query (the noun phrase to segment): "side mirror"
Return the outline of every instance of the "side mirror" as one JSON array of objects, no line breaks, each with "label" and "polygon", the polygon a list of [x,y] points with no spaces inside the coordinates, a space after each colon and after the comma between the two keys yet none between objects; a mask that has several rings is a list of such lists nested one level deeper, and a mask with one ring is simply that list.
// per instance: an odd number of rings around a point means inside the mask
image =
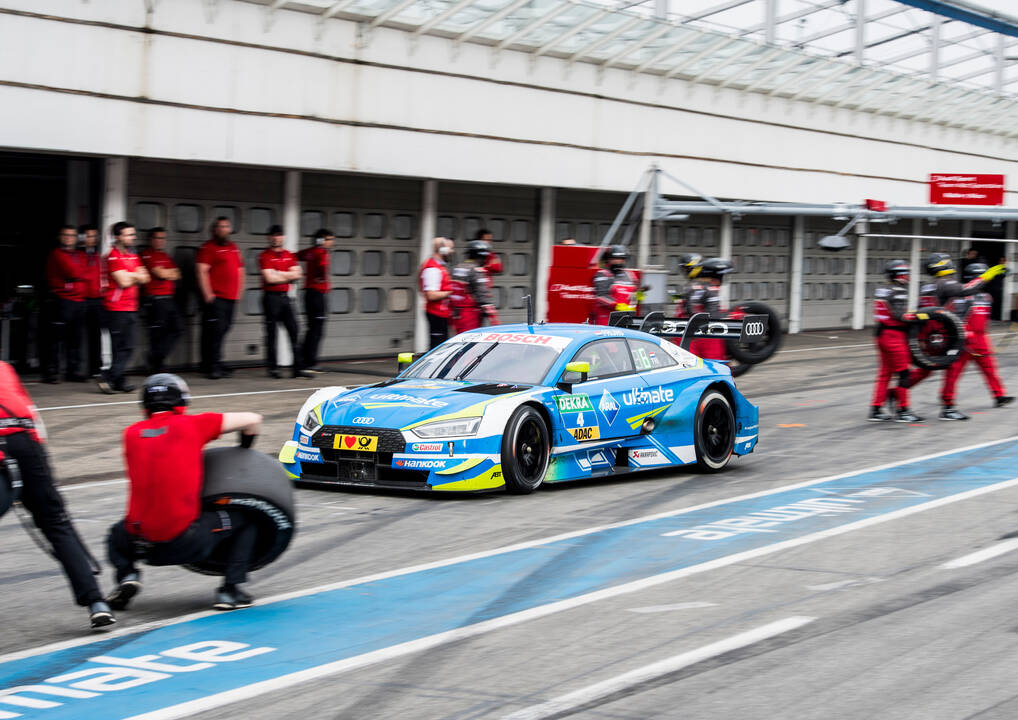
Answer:
[{"label": "side mirror", "polygon": [[398,365],[398,372],[404,371],[414,360],[414,353],[399,353],[397,357]]},{"label": "side mirror", "polygon": [[[570,372],[579,373],[581,377],[579,382],[583,383],[587,381],[590,368],[589,362],[581,361],[569,362],[565,367],[565,371]],[[556,386],[568,393],[572,392],[573,383],[561,381]]]}]

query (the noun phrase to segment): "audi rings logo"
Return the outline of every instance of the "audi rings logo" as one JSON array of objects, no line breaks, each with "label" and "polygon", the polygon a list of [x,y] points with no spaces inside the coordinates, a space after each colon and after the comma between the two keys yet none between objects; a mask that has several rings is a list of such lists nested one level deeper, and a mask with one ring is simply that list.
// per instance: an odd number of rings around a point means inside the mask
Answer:
[{"label": "audi rings logo", "polygon": [[375,422],[375,418],[371,417],[364,417],[362,416],[353,418],[352,423],[358,425],[370,425]]},{"label": "audi rings logo", "polygon": [[744,327],[744,331],[747,335],[756,336],[763,335],[765,331],[764,323],[759,321],[751,321],[753,322],[746,323]]}]

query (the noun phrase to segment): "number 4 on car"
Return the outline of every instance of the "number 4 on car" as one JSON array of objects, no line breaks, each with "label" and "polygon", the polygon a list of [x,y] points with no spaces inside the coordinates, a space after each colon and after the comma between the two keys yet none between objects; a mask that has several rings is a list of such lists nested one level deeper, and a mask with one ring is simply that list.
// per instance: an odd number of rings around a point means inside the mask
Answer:
[{"label": "number 4 on car", "polygon": [[707,472],[722,471],[735,456],[751,453],[757,443],[758,411],[736,388],[726,364],[701,359],[663,337],[628,328],[570,324],[504,325],[460,334],[417,359],[402,353],[397,377],[362,388],[331,387],[314,392],[299,411],[291,437],[278,456],[295,483],[312,486],[371,486],[437,491],[472,492],[504,489],[512,493],[530,493],[541,485],[694,463]]}]

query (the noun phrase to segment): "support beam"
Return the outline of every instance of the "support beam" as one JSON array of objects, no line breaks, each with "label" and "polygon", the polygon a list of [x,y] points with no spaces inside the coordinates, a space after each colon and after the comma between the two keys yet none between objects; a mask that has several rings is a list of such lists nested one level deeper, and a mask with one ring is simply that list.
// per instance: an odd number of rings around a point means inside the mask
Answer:
[{"label": "support beam", "polygon": [[798,92],[790,97],[793,100],[799,100],[805,96],[816,87],[826,82],[832,82],[837,80],[850,71],[857,69],[856,66],[846,64],[834,72],[814,81],[814,82],[801,86]]},{"label": "support beam", "polygon": [[535,321],[546,320],[548,309],[547,297],[548,281],[552,258],[552,252],[555,240],[556,202],[556,192],[554,188],[546,187],[540,189],[540,195],[536,274],[534,292]]},{"label": "support beam", "polygon": [[734,73],[720,84],[720,87],[727,87],[736,81],[747,76],[758,68],[766,63],[776,56],[785,51],[781,48],[771,48],[771,49],[761,53],[758,58],[746,67],[741,69],[738,73]]},{"label": "support beam", "polygon": [[104,190],[100,230],[100,240],[103,254],[107,253],[111,246],[110,230],[113,224],[120,221],[126,220],[128,213],[127,201],[128,165],[128,159],[124,157],[106,158],[105,167]]},{"label": "support beam", "polygon": [[776,44],[777,34],[777,10],[778,0],[764,0],[764,22],[763,20],[765,42],[770,45]]},{"label": "support beam", "polygon": [[[918,237],[914,237],[911,241],[909,260],[911,270],[910,275],[908,299],[908,306],[911,310],[916,307],[918,302],[920,280],[921,274],[920,267],[920,256],[922,248],[922,239]],[[918,236],[923,234],[923,219],[913,219],[912,228],[913,235]]]},{"label": "support beam", "polygon": [[[721,220],[719,238],[719,251],[718,256],[724,258],[733,258],[733,220],[731,215],[725,214],[719,219]],[[727,307],[730,300],[730,283],[722,283],[720,293],[721,295],[722,307]]]},{"label": "support beam", "polygon": [[703,19],[756,1],[754,0],[729,0],[728,2],[709,8],[695,14],[683,17],[681,22],[687,23]]},{"label": "support beam", "polygon": [[[1010,319],[1010,310],[1018,311],[1018,303],[1015,299],[1015,294],[1018,290],[1018,284],[1015,283],[1013,270],[1003,277],[1001,310],[1002,315],[1001,319],[1006,321]],[[1018,261],[1018,243],[1010,242],[1004,244],[1008,267],[1013,269]],[[1009,221],[1005,223],[1006,230],[1005,237],[1011,241],[1017,238],[1015,221]]]},{"label": "support beam", "polygon": [[321,20],[325,20],[334,16],[348,7],[352,6],[357,0],[340,0],[325,10],[323,12],[320,17]]},{"label": "support beam", "polygon": [[373,29],[383,24],[389,20],[395,17],[418,1],[419,0],[404,0],[386,10],[377,16],[368,23],[368,29]]},{"label": "support beam", "polygon": [[560,34],[537,49],[532,54],[533,57],[538,57],[552,50],[561,43],[588,28],[608,15],[611,11],[607,9],[603,9],[593,13],[586,19],[578,24],[572,26],[564,33]]},{"label": "support beam", "polygon": [[796,215],[793,220],[789,296],[789,326],[788,330],[790,334],[796,334],[802,331],[802,295],[803,273],[803,261],[805,237],[805,217]]},{"label": "support beam", "polygon": [[852,313],[852,329],[859,330],[865,327],[867,304],[866,291],[866,277],[868,242],[868,238],[864,236],[858,236],[855,243],[856,254]]},{"label": "support beam", "polygon": [[[422,194],[420,223],[419,252],[419,264],[423,264],[433,253],[432,241],[436,234],[437,216],[438,184],[436,180],[425,180],[422,184]],[[425,313],[425,301],[421,292],[415,293],[416,301],[416,310],[414,326],[414,352],[419,353],[426,352],[430,344],[429,330]]]},{"label": "support beam", "polygon": [[862,65],[865,59],[866,41],[866,27],[867,23],[866,12],[866,0],[856,0],[855,7],[855,42],[854,59],[857,64]]},{"label": "support beam", "polygon": [[809,62],[814,64],[804,72],[794,73],[784,80],[776,85],[766,93],[772,97],[792,84],[801,86],[804,81],[817,74],[817,72],[831,66],[825,61],[808,55],[804,55],[777,67],[745,89],[747,92],[763,86],[772,79],[778,77],[782,74]]},{"label": "support beam", "polygon": [[643,203],[641,221],[638,242],[638,267],[646,267],[649,263],[649,256],[652,237],[654,201],[658,194],[658,176],[657,165],[653,165],[650,171],[647,187],[643,195]]},{"label": "support beam", "polygon": [[[292,170],[284,172],[284,191],[282,221],[284,236],[284,248],[295,255],[299,248],[300,233],[301,195],[301,172]],[[282,323],[277,323],[276,332],[277,363],[282,367],[297,366],[294,354],[298,348],[291,345]],[[292,299],[296,294],[296,283],[291,283],[289,294]]]},{"label": "support beam", "polygon": [[1005,56],[1006,40],[1003,35],[997,35],[996,40],[994,54],[994,74],[993,87],[996,92],[1002,92],[1003,88],[1003,80],[1005,69]]}]

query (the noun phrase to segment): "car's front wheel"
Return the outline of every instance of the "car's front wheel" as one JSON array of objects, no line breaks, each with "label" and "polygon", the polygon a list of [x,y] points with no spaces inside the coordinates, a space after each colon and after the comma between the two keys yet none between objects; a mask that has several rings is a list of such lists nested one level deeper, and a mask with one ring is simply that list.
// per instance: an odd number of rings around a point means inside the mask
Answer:
[{"label": "car's front wheel", "polygon": [[696,414],[694,428],[694,436],[697,461],[699,467],[708,472],[717,472],[725,468],[731,459],[735,440],[735,419],[729,400],[718,390],[709,390],[701,397]]},{"label": "car's front wheel", "polygon": [[502,470],[507,491],[516,494],[529,494],[540,486],[543,481],[549,461],[550,447],[548,428],[542,416],[532,407],[524,405],[517,409],[511,417],[504,431],[501,446]]}]

